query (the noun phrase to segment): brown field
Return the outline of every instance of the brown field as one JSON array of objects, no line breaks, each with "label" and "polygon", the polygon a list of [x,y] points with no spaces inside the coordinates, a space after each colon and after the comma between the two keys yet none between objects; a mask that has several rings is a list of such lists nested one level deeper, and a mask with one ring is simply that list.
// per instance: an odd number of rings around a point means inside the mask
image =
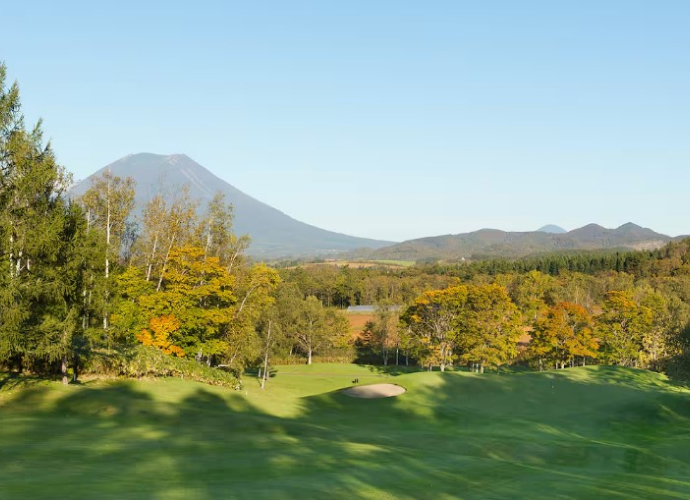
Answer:
[{"label": "brown field", "polygon": [[353,338],[358,338],[362,332],[366,323],[375,319],[375,315],[370,313],[356,313],[352,314],[348,313],[346,315],[350,323],[350,330],[352,334]]},{"label": "brown field", "polygon": [[308,262],[299,264],[299,266],[293,266],[287,269],[293,269],[297,267],[306,267],[329,266],[340,267],[361,268],[383,267],[397,269],[405,268],[412,264],[405,264],[392,262],[378,261],[339,260],[327,260],[323,262]]}]

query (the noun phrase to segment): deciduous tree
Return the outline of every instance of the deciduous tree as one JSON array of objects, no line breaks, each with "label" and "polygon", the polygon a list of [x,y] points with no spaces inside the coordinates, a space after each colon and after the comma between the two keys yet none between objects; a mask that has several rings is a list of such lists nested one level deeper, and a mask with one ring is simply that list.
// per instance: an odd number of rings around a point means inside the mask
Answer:
[{"label": "deciduous tree", "polygon": [[632,291],[612,291],[607,293],[604,305],[604,311],[597,319],[597,327],[601,338],[604,357],[608,362],[625,366],[636,366],[639,362],[643,347],[644,334],[652,327],[652,312],[648,307],[642,306],[636,302]]},{"label": "deciduous tree", "polygon": [[468,286],[464,305],[457,321],[457,342],[463,360],[474,366],[477,371],[483,373],[486,367],[497,367],[507,362],[517,354],[517,343],[522,332],[520,328],[520,314],[503,287],[496,285],[480,285],[478,286]]},{"label": "deciduous tree", "polygon": [[587,357],[596,358],[599,345],[594,332],[592,319],[589,313],[582,307],[575,304],[563,302],[549,308],[544,317],[538,321],[532,334],[530,348],[533,353],[540,361],[540,367],[544,366],[541,362],[546,361],[550,364],[554,364],[562,369],[568,364],[573,363],[576,357],[581,357],[583,366]]}]

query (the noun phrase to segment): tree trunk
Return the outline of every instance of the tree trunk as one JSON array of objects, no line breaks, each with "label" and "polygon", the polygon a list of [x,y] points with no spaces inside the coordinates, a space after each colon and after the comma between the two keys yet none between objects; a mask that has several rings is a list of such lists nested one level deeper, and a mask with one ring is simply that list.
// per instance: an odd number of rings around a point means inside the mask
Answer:
[{"label": "tree trunk", "polygon": [[67,359],[66,355],[63,355],[62,358],[61,363],[62,383],[65,385],[69,384],[68,383],[67,370]]},{"label": "tree trunk", "polygon": [[483,362],[480,366],[480,372],[482,375],[485,371],[485,368]]},{"label": "tree trunk", "polygon": [[109,270],[109,253],[111,234],[111,225],[110,221],[111,217],[110,208],[110,177],[108,177],[107,190],[107,198],[106,202],[107,206],[106,223],[106,238],[105,261],[105,292],[104,290],[105,297],[103,319],[103,329],[108,330],[108,312],[109,292],[108,288]]},{"label": "tree trunk", "polygon": [[264,389],[264,387],[268,377],[268,358],[269,358],[268,354],[268,350],[267,349],[264,359],[263,374],[261,378],[261,389]]},{"label": "tree trunk", "polygon": [[268,377],[267,372],[268,374],[268,364],[270,344],[271,332],[272,321],[269,320],[267,336],[265,350],[263,370],[263,374],[261,378],[261,389],[264,389],[265,384]]},{"label": "tree trunk", "polygon": [[9,265],[10,280],[14,279],[14,241],[13,228],[11,228],[10,231],[10,241],[9,260],[10,264]]},{"label": "tree trunk", "polygon": [[445,362],[441,362],[440,365],[440,370],[441,372],[445,372],[446,365]]},{"label": "tree trunk", "polygon": [[396,353],[395,355],[396,363],[395,363],[397,367],[399,364],[399,349],[400,348],[396,347]]},{"label": "tree trunk", "polygon": [[148,263],[147,265],[146,282],[150,281],[152,270],[156,252],[158,241],[158,234],[157,231],[154,240],[154,242],[151,255]]},{"label": "tree trunk", "polygon": [[308,365],[311,365],[312,363],[312,351],[311,347],[308,351]]},{"label": "tree trunk", "polygon": [[159,292],[162,286],[162,284],[167,265],[170,255],[175,239],[174,233],[170,241],[163,264],[157,285],[156,292]]}]

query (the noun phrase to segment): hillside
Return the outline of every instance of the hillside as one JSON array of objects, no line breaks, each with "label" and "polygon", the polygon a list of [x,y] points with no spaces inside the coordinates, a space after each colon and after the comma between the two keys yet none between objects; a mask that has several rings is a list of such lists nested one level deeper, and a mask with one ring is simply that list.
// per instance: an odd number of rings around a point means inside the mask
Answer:
[{"label": "hillside", "polygon": [[544,226],[537,230],[538,232],[542,232],[556,234],[562,234],[567,232],[566,230],[559,226],[551,224],[549,224]]},{"label": "hillside", "polygon": [[[327,491],[329,499],[532,499],[637,499],[690,498],[690,405],[690,393],[655,373],[627,368],[596,366],[554,372],[476,375],[459,372],[418,372],[395,376],[364,366],[345,365],[279,366],[264,392],[248,377],[245,391],[237,392],[178,379],[129,381],[92,381],[75,387],[40,381],[23,388],[0,374],[0,449],[6,459],[0,469],[3,499],[56,499],[56,491],[73,500],[97,498],[282,499],[322,498]],[[363,384],[390,382],[403,386],[408,392],[396,398],[369,400],[348,398],[338,390],[349,386],[355,377]]]},{"label": "hillside", "polygon": [[90,185],[90,178],[110,169],[115,176],[134,178],[137,187],[135,198],[138,214],[142,211],[147,202],[162,189],[164,193],[173,193],[187,183],[192,197],[200,202],[200,209],[204,208],[216,191],[224,192],[227,202],[233,204],[235,211],[235,231],[238,235],[249,234],[253,241],[248,253],[258,257],[275,257],[309,255],[326,255],[358,248],[378,248],[391,244],[390,242],[359,238],[325,230],[296,220],[282,212],[242,192],[183,154],[165,156],[147,153],[141,153],[127,156],[107,166],[75,185],[70,192],[74,197],[83,194]]},{"label": "hillside", "polygon": [[411,240],[366,253],[366,258],[375,259],[423,260],[428,259],[443,260],[497,258],[517,258],[539,253],[569,250],[598,250],[603,249],[650,250],[659,248],[673,239],[668,236],[657,233],[650,229],[641,227],[632,223],[627,223],[615,229],[608,229],[596,224],[591,224],[562,234],[540,230],[531,232],[509,232],[493,229],[483,229],[475,232],[452,235],[447,235]]}]

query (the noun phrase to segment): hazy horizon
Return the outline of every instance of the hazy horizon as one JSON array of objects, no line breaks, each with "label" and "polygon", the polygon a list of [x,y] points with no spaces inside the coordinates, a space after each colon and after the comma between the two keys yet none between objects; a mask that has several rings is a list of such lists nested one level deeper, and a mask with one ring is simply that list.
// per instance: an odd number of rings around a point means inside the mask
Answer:
[{"label": "hazy horizon", "polygon": [[690,233],[684,188],[690,184],[689,110],[690,58],[690,4],[616,1],[565,5],[535,2],[478,4],[469,2],[319,4],[315,2],[269,2],[262,5],[172,2],[161,5],[120,2],[115,8],[85,2],[13,4],[5,6],[3,16],[12,21],[0,34],[0,59],[7,64],[9,80],[18,80],[28,125],[40,118],[60,161],[79,180],[126,155],[145,151],[161,154],[184,153],[241,191],[303,222],[344,234],[393,241],[493,228],[509,231],[533,231],[549,223],[571,230],[593,222],[612,229],[630,221],[671,236]]}]

